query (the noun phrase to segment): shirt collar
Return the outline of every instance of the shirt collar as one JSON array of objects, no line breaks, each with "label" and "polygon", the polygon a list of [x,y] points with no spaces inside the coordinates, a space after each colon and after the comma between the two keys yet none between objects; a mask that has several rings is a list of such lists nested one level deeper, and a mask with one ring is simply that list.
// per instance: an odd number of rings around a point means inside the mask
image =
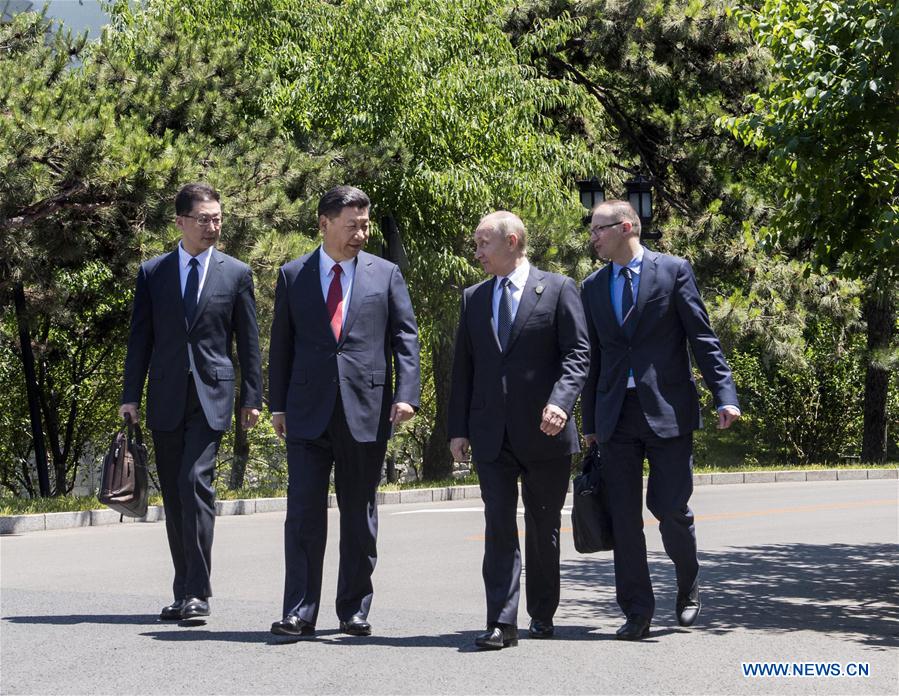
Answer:
[{"label": "shirt collar", "polygon": [[499,289],[502,278],[508,277],[512,286],[516,289],[520,289],[523,288],[529,275],[530,267],[529,261],[525,258],[522,263],[515,268],[508,276],[497,277],[497,279],[495,287]]},{"label": "shirt collar", "polygon": [[[337,262],[330,257],[324,249],[322,244],[319,249],[320,253],[320,268],[322,276],[326,276],[332,272],[334,266]],[[339,262],[339,264],[345,273],[351,271],[354,267],[355,259],[349,259]]]},{"label": "shirt collar", "polygon": [[[644,256],[644,248],[641,244],[637,250],[636,254],[626,266],[628,268],[635,274],[639,275],[642,269],[642,263]],[[613,277],[615,278],[619,277],[622,266],[614,262],[612,263]]]},{"label": "shirt collar", "polygon": [[201,267],[205,267],[207,261],[211,254],[213,247],[210,247],[194,257],[189,254],[184,248],[180,240],[178,246],[179,256],[179,260],[181,267],[187,268],[192,258],[196,258]]}]

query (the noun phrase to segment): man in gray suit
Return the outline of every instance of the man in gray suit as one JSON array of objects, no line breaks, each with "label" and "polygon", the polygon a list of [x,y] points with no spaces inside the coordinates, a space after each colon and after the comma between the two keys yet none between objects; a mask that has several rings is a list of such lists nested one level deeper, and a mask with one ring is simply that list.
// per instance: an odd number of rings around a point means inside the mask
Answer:
[{"label": "man in gray suit", "polygon": [[313,252],[282,266],[278,276],[270,345],[269,390],[274,429],[287,443],[289,485],[285,526],[285,583],[282,619],[271,624],[273,634],[294,637],[313,637],[319,609],[327,528],[328,485],[332,465],[340,519],[340,554],[336,607],[341,632],[363,637],[372,633],[368,617],[373,595],[372,576],[377,558],[376,544],[378,520],[375,496],[392,427],[412,417],[420,399],[419,348],[415,315],[405,283],[397,265],[362,250],[369,237],[369,198],[361,189],[339,185],[322,196],[318,208],[322,245]]},{"label": "man in gray suit", "polygon": [[735,385],[719,342],[712,329],[688,261],[646,249],[640,243],[640,219],[628,202],[611,200],[597,205],[591,216],[591,242],[598,256],[612,262],[583,281],[582,298],[590,334],[591,364],[582,399],[583,430],[588,444],[598,441],[612,520],[617,601],[627,620],[615,635],[622,640],[640,640],[648,634],[655,603],[647,562],[642,513],[642,477],[644,457],[650,462],[647,507],[658,520],[664,546],[675,567],[677,579],[676,617],[681,626],[692,626],[700,610],[697,552],[693,514],[688,504],[692,491],[692,432],[701,426],[701,414],[688,351],[688,344],[718,408],[719,428],[728,428],[740,415]]},{"label": "man in gray suit", "polygon": [[521,220],[511,212],[499,211],[482,218],[475,232],[476,258],[491,278],[464,290],[455,349],[449,410],[450,447],[456,461],[467,460],[470,447],[476,462],[485,510],[486,527],[483,572],[487,602],[487,631],[476,638],[476,646],[489,650],[517,645],[517,617],[520,589],[521,555],[517,529],[518,483],[520,477],[525,513],[526,596],[531,638],[546,639],[554,634],[553,618],[560,599],[559,540],[562,507],[569,487],[571,454],[579,450],[578,436],[571,414],[585,380],[589,362],[589,342],[581,303],[573,279],[533,267],[526,257],[526,230]]},{"label": "man in gray suit", "polygon": [[166,517],[166,529],[175,572],[173,585],[174,603],[162,609],[161,619],[178,620],[209,615],[211,555],[215,514],[213,476],[216,456],[223,433],[229,429],[234,408],[235,371],[232,359],[232,342],[235,338],[241,370],[241,426],[247,430],[258,421],[262,392],[261,366],[252,275],[249,266],[214,249],[221,233],[222,211],[218,193],[208,185],[195,183],[182,186],[175,199],[175,222],[183,237],[175,250],[142,263],[138,273],[124,375],[124,388],[119,413],[138,421],[138,409],[147,375],[147,425],[153,432],[156,461]]}]

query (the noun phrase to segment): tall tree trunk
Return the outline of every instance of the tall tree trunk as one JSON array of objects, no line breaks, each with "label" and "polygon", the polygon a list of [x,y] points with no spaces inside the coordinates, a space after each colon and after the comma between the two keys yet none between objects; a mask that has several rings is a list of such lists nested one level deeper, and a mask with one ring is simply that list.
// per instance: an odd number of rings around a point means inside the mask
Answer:
[{"label": "tall tree trunk", "polygon": [[34,450],[39,483],[39,492],[42,497],[48,497],[50,493],[49,473],[47,456],[40,414],[39,395],[36,376],[34,356],[31,345],[29,325],[25,305],[24,289],[22,283],[17,283],[14,288],[15,308],[21,347],[21,356],[26,385]]},{"label": "tall tree trunk", "polygon": [[423,456],[422,475],[423,480],[437,480],[450,477],[452,473],[453,462],[448,443],[447,412],[450,388],[454,343],[454,332],[445,320],[439,331],[434,332],[431,353],[436,405],[435,414],[435,422]]},{"label": "tall tree trunk", "polygon": [[[236,490],[244,486],[246,469],[249,458],[250,449],[247,431],[241,427],[241,394],[237,395],[234,406],[234,437],[231,467],[228,485],[229,490]],[[240,369],[235,368],[235,379],[240,385]]]},{"label": "tall tree trunk", "polygon": [[885,461],[886,452],[887,404],[890,375],[886,357],[890,348],[895,328],[896,316],[895,295],[888,286],[885,288],[875,281],[867,289],[867,296],[864,301],[863,309],[867,325],[867,346],[868,362],[866,372],[864,398],[864,422],[861,457],[863,462],[878,463]]}]

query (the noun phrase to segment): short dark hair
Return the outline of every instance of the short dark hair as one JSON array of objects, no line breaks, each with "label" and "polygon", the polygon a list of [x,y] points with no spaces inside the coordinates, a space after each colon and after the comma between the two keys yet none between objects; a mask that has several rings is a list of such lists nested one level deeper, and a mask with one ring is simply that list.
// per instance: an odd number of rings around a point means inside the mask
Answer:
[{"label": "short dark hair", "polygon": [[339,216],[344,207],[370,208],[371,202],[367,194],[356,187],[345,185],[333,187],[321,197],[318,206],[318,216],[323,215],[331,219]]},{"label": "short dark hair", "polygon": [[192,211],[195,203],[207,201],[220,201],[220,195],[211,185],[200,182],[194,182],[182,186],[176,195],[175,200],[175,205],[176,215],[187,215]]}]

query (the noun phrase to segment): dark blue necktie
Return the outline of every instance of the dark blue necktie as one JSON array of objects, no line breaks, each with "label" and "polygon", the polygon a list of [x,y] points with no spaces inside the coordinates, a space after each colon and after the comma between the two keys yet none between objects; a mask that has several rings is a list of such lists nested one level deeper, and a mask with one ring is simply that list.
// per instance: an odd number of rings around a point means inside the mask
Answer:
[{"label": "dark blue necktie", "polygon": [[625,326],[633,313],[634,303],[633,289],[631,277],[632,270],[624,266],[620,271],[620,275],[624,277],[624,284],[621,301],[621,325]]},{"label": "dark blue necktie", "polygon": [[504,278],[500,284],[502,289],[499,302],[497,322],[497,333],[501,348],[505,351],[510,335],[512,323],[511,310],[511,293],[509,288],[510,284],[509,278]]},{"label": "dark blue necktie", "polygon": [[190,268],[186,282],[183,301],[185,314],[188,326],[192,324],[196,313],[199,285],[199,263],[196,258],[191,258],[189,262]]}]

